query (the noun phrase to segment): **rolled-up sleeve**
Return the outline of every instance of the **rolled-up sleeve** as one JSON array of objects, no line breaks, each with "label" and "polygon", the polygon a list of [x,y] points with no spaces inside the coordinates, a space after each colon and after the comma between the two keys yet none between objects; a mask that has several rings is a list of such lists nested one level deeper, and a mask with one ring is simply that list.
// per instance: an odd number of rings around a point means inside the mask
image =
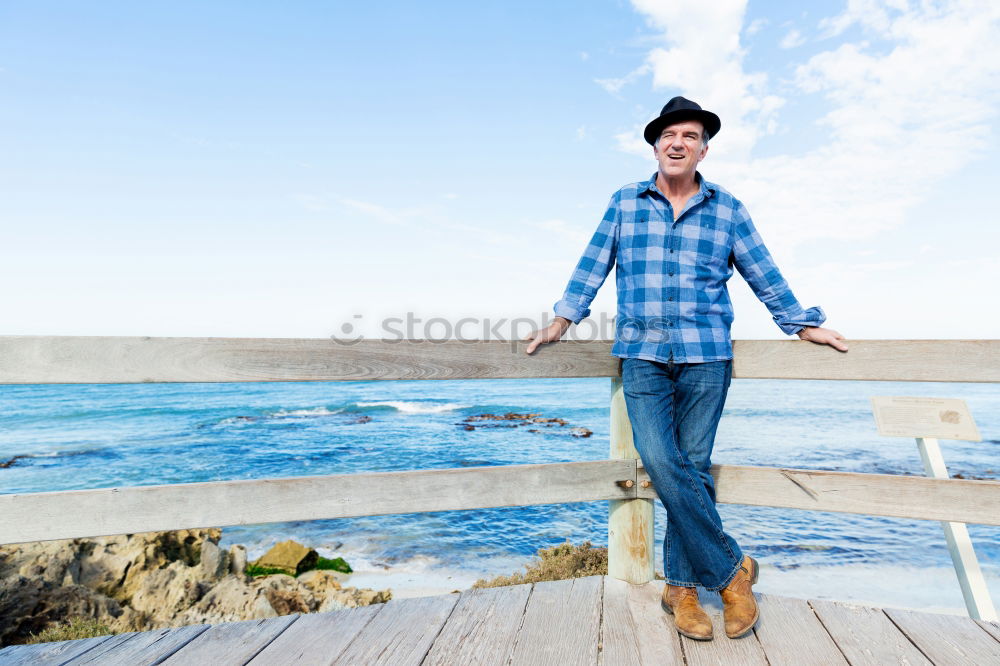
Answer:
[{"label": "rolled-up sleeve", "polygon": [[553,308],[556,315],[567,319],[576,324],[591,314],[589,306],[607,277],[616,259],[619,232],[620,212],[617,193],[612,198],[600,223],[578,263],[561,299],[554,304]]},{"label": "rolled-up sleeve", "polygon": [[746,208],[740,203],[734,216],[732,262],[748,283],[759,300],[768,308],[774,321],[785,334],[792,335],[807,327],[821,326],[827,318],[821,307],[803,308],[784,279],[754,226]]}]

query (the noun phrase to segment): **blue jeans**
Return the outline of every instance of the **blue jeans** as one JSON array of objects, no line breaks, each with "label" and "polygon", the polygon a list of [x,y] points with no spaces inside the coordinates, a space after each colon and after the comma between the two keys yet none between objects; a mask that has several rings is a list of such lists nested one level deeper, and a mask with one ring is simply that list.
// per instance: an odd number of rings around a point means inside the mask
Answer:
[{"label": "blue jeans", "polygon": [[731,380],[732,360],[688,364],[665,363],[627,357],[622,364],[623,390],[636,448],[654,487],[667,512],[667,525],[663,548],[665,578],[669,584],[690,587],[701,585],[709,590],[722,589],[732,580],[743,559],[741,549],[733,538],[725,533],[716,507],[714,481],[709,471],[715,436]]}]

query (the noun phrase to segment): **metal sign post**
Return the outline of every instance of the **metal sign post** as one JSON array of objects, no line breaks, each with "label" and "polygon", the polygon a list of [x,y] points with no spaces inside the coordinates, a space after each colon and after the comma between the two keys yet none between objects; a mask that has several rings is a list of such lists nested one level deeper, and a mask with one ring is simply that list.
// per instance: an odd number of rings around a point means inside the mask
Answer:
[{"label": "metal sign post", "polygon": [[[872,405],[879,433],[885,436],[915,437],[926,475],[933,478],[949,479],[937,437],[970,441],[981,441],[981,437],[964,400],[908,397],[872,397]],[[965,523],[942,521],[941,523],[969,615],[974,619],[996,621],[998,617],[976,555]]]}]

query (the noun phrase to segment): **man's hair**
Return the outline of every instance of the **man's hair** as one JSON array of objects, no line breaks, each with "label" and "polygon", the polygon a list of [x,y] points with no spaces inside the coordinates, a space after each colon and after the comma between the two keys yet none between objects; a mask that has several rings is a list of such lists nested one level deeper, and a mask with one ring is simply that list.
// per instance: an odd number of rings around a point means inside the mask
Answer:
[{"label": "man's hair", "polygon": [[[703,128],[702,137],[702,142],[703,146],[707,146],[711,137],[708,131]],[[661,135],[655,140],[653,145],[654,149],[658,148],[658,144],[662,138],[662,132]]]}]

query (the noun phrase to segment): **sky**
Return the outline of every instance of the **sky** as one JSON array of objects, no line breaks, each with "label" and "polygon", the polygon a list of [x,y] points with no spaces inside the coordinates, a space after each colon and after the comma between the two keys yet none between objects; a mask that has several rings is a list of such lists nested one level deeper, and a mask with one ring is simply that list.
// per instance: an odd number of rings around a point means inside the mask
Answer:
[{"label": "sky", "polygon": [[[464,3],[188,2],[56,2],[37,0],[0,3],[0,335],[122,335],[256,337],[388,337],[386,319],[412,319],[407,337],[446,337],[460,317],[472,320],[458,333],[467,338],[522,336],[528,322],[541,322],[561,295],[613,192],[655,173],[656,163],[640,132],[673,95],[685,95],[723,118],[700,171],[744,201],[762,237],[803,306],[823,306],[830,326],[850,339],[1000,338],[1000,314],[992,289],[1000,280],[1000,229],[994,193],[1000,181],[1000,4],[990,0],[925,2],[864,0],[806,3],[718,0]],[[736,339],[785,338],[739,275],[730,281]],[[616,311],[613,274],[593,303],[594,318]]]}]

